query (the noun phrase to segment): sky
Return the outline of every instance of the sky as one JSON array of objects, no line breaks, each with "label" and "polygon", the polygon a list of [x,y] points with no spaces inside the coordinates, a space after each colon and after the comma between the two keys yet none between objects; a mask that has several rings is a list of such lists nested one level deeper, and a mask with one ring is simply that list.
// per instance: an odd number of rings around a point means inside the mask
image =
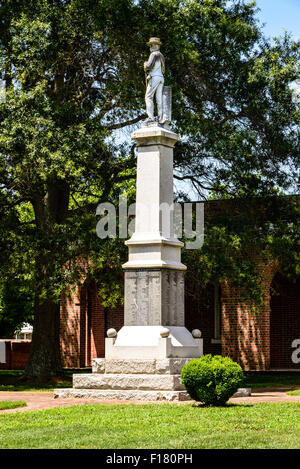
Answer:
[{"label": "sky", "polygon": [[281,35],[285,29],[292,33],[293,39],[300,39],[300,0],[256,0],[257,7],[262,10],[257,15],[261,22],[266,24],[264,28],[264,32],[268,37],[272,37]]}]

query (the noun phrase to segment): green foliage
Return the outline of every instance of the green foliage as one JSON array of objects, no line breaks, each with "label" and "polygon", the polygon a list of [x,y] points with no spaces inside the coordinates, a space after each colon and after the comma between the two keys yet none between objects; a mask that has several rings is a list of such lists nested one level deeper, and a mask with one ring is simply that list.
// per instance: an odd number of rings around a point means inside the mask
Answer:
[{"label": "green foliage", "polygon": [[0,410],[12,409],[20,407],[26,407],[27,405],[28,404],[24,401],[10,401],[6,400],[8,401],[0,401]]},{"label": "green foliage", "polygon": [[[134,54],[127,54],[124,45],[129,32],[132,5],[126,1],[119,3],[117,11],[110,2],[75,1],[51,3],[40,0],[29,8],[26,2],[0,4],[4,19],[2,40],[0,44],[0,72],[6,80],[6,102],[0,104],[1,125],[0,140],[0,160],[1,270],[3,282],[22,277],[23,281],[36,295],[37,301],[48,299],[58,302],[62,289],[75,284],[87,274],[78,262],[78,258],[103,258],[103,267],[120,264],[119,256],[105,256],[111,247],[97,238],[95,232],[96,221],[95,208],[100,201],[116,201],[120,191],[124,192],[135,173],[135,156],[131,150],[106,139],[113,132],[109,127],[127,124],[137,100],[135,77],[132,64],[128,63]],[[112,25],[121,24],[122,33]]]},{"label": "green foliage", "polygon": [[33,323],[33,310],[34,296],[32,291],[26,287],[26,283],[16,281],[16,279],[12,279],[12,280],[0,285],[0,338],[12,338],[16,330],[24,323]]},{"label": "green foliage", "polygon": [[295,396],[300,396],[300,390],[298,389],[299,390],[289,391],[287,393],[288,395]]},{"label": "green foliage", "polygon": [[187,290],[191,289],[200,296],[208,284],[221,284],[225,281],[229,281],[239,289],[243,297],[252,303],[254,309],[259,308],[264,302],[261,273],[263,266],[275,261],[279,265],[282,272],[286,276],[293,278],[299,270],[299,234],[299,212],[300,206],[298,197],[280,197],[254,198],[208,201],[205,206],[204,243],[201,249],[183,251],[183,262],[189,266],[187,274]]},{"label": "green foliage", "polygon": [[182,368],[181,375],[182,382],[185,386],[191,398],[207,405],[223,406],[228,400],[237,390],[244,378],[242,368],[228,357],[216,356],[209,355],[203,355],[200,359],[193,359]]}]

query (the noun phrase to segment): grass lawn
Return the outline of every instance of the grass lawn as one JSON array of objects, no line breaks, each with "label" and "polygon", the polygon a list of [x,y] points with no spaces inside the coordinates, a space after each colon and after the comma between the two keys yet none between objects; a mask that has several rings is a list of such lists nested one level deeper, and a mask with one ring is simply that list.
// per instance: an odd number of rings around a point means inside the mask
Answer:
[{"label": "grass lawn", "polygon": [[292,391],[288,391],[287,393],[289,395],[300,396],[300,389]]},{"label": "grass lawn", "polygon": [[20,379],[23,373],[23,370],[0,370],[0,391],[51,391],[55,388],[61,388],[72,387],[72,376],[75,371],[66,371],[64,378],[54,383],[52,382],[42,383],[28,382],[24,382]]},{"label": "grass lawn", "polygon": [[24,407],[27,406],[27,405],[25,401],[9,401],[5,400],[7,401],[0,401],[0,410],[12,409],[20,407]]},{"label": "grass lawn", "polygon": [[300,386],[300,372],[292,372],[290,373],[286,372],[282,373],[278,372],[266,372],[268,373],[260,372],[245,372],[245,382],[243,386],[247,387],[256,388],[264,388],[294,386]]},{"label": "grass lawn", "polygon": [[300,448],[300,403],[257,403],[255,404],[236,404],[221,408],[207,408],[190,404],[159,404],[137,405],[132,404],[116,405],[104,405],[98,404],[36,411],[13,414],[0,414],[0,448],[59,448],[142,449],[146,448],[163,449],[230,448]]}]

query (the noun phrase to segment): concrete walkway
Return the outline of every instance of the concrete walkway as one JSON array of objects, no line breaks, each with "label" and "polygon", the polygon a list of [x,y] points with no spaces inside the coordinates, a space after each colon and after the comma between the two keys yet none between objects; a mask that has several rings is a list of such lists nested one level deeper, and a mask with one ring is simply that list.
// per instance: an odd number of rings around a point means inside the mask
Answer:
[{"label": "concrete walkway", "polygon": [[[75,405],[96,404],[128,404],[133,403],[141,405],[148,403],[143,401],[125,401],[89,399],[54,399],[52,392],[21,392],[0,391],[0,401],[24,401],[27,403],[27,407],[13,409],[1,410],[0,414],[21,412],[28,411],[54,408],[55,407],[63,407]],[[286,391],[291,390],[291,386],[286,388],[274,388],[257,390],[253,390],[251,397],[235,398],[230,399],[230,403],[244,403],[253,404],[259,402],[300,402],[300,396],[290,396],[286,394]],[[186,404],[192,401],[184,401],[177,404]],[[162,401],[154,403],[161,403],[167,401]]]},{"label": "concrete walkway", "polygon": [[4,413],[11,413],[35,410],[48,409],[56,407],[63,407],[75,405],[94,404],[98,403],[105,404],[123,403],[123,401],[106,401],[94,399],[53,399],[53,392],[42,392],[38,391],[28,392],[21,392],[0,391],[0,401],[6,401],[4,400],[15,401],[24,401],[27,403],[27,407],[23,407],[12,409],[0,410],[0,415]]}]

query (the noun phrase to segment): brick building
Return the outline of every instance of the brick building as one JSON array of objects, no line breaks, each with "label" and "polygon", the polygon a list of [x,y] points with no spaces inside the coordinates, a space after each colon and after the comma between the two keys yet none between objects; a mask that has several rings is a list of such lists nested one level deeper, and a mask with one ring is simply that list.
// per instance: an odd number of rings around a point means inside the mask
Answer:
[{"label": "brick building", "polygon": [[[204,342],[204,353],[221,354],[229,356],[240,363],[245,370],[292,369],[300,369],[300,363],[292,362],[292,354],[295,349],[292,345],[295,340],[300,339],[300,278],[294,283],[288,281],[269,267],[268,272],[268,281],[266,285],[265,306],[255,313],[251,310],[246,302],[241,300],[239,291],[225,283],[220,288],[210,284],[202,301],[196,300],[186,294],[185,309],[186,327],[191,331],[196,328],[201,329]],[[113,309],[103,307],[97,286],[94,282],[78,287],[78,294],[70,297],[64,297],[61,303],[61,339],[63,363],[65,367],[82,367],[91,366],[91,358],[104,357],[104,346],[105,332],[112,327],[118,330],[122,327],[124,318],[123,306],[119,306]],[[276,294],[269,293],[274,290]]]},{"label": "brick building", "polygon": [[0,370],[19,370],[24,369],[28,361],[30,353],[30,349],[32,337],[32,326],[28,324],[23,324],[18,331],[15,332],[13,339],[0,339]]},{"label": "brick building", "polygon": [[0,370],[20,370],[24,369],[27,363],[29,358],[31,341],[29,340],[7,339],[0,339]]},{"label": "brick building", "polygon": [[[279,265],[273,261],[266,263],[258,259],[257,266],[261,275],[264,294],[264,306],[254,313],[249,301],[242,299],[241,291],[228,282],[224,282],[220,285],[209,285],[202,296],[193,295],[190,284],[185,297],[185,325],[190,331],[196,328],[201,329],[204,342],[204,353],[220,354],[228,356],[241,364],[245,370],[294,369],[300,370],[300,281],[299,277],[293,282],[286,280],[279,272]],[[78,287],[76,294],[64,295],[61,301],[61,345],[63,365],[67,367],[89,367],[93,358],[104,356],[104,343],[106,330],[112,327],[118,330],[123,326],[124,314],[122,304],[113,309],[104,307],[98,294],[99,286],[94,282],[85,282]],[[211,216],[211,212],[224,211],[224,205],[218,202],[205,207],[207,217]],[[226,203],[227,210],[232,210],[231,204]],[[299,350],[297,355],[297,345]]]}]

